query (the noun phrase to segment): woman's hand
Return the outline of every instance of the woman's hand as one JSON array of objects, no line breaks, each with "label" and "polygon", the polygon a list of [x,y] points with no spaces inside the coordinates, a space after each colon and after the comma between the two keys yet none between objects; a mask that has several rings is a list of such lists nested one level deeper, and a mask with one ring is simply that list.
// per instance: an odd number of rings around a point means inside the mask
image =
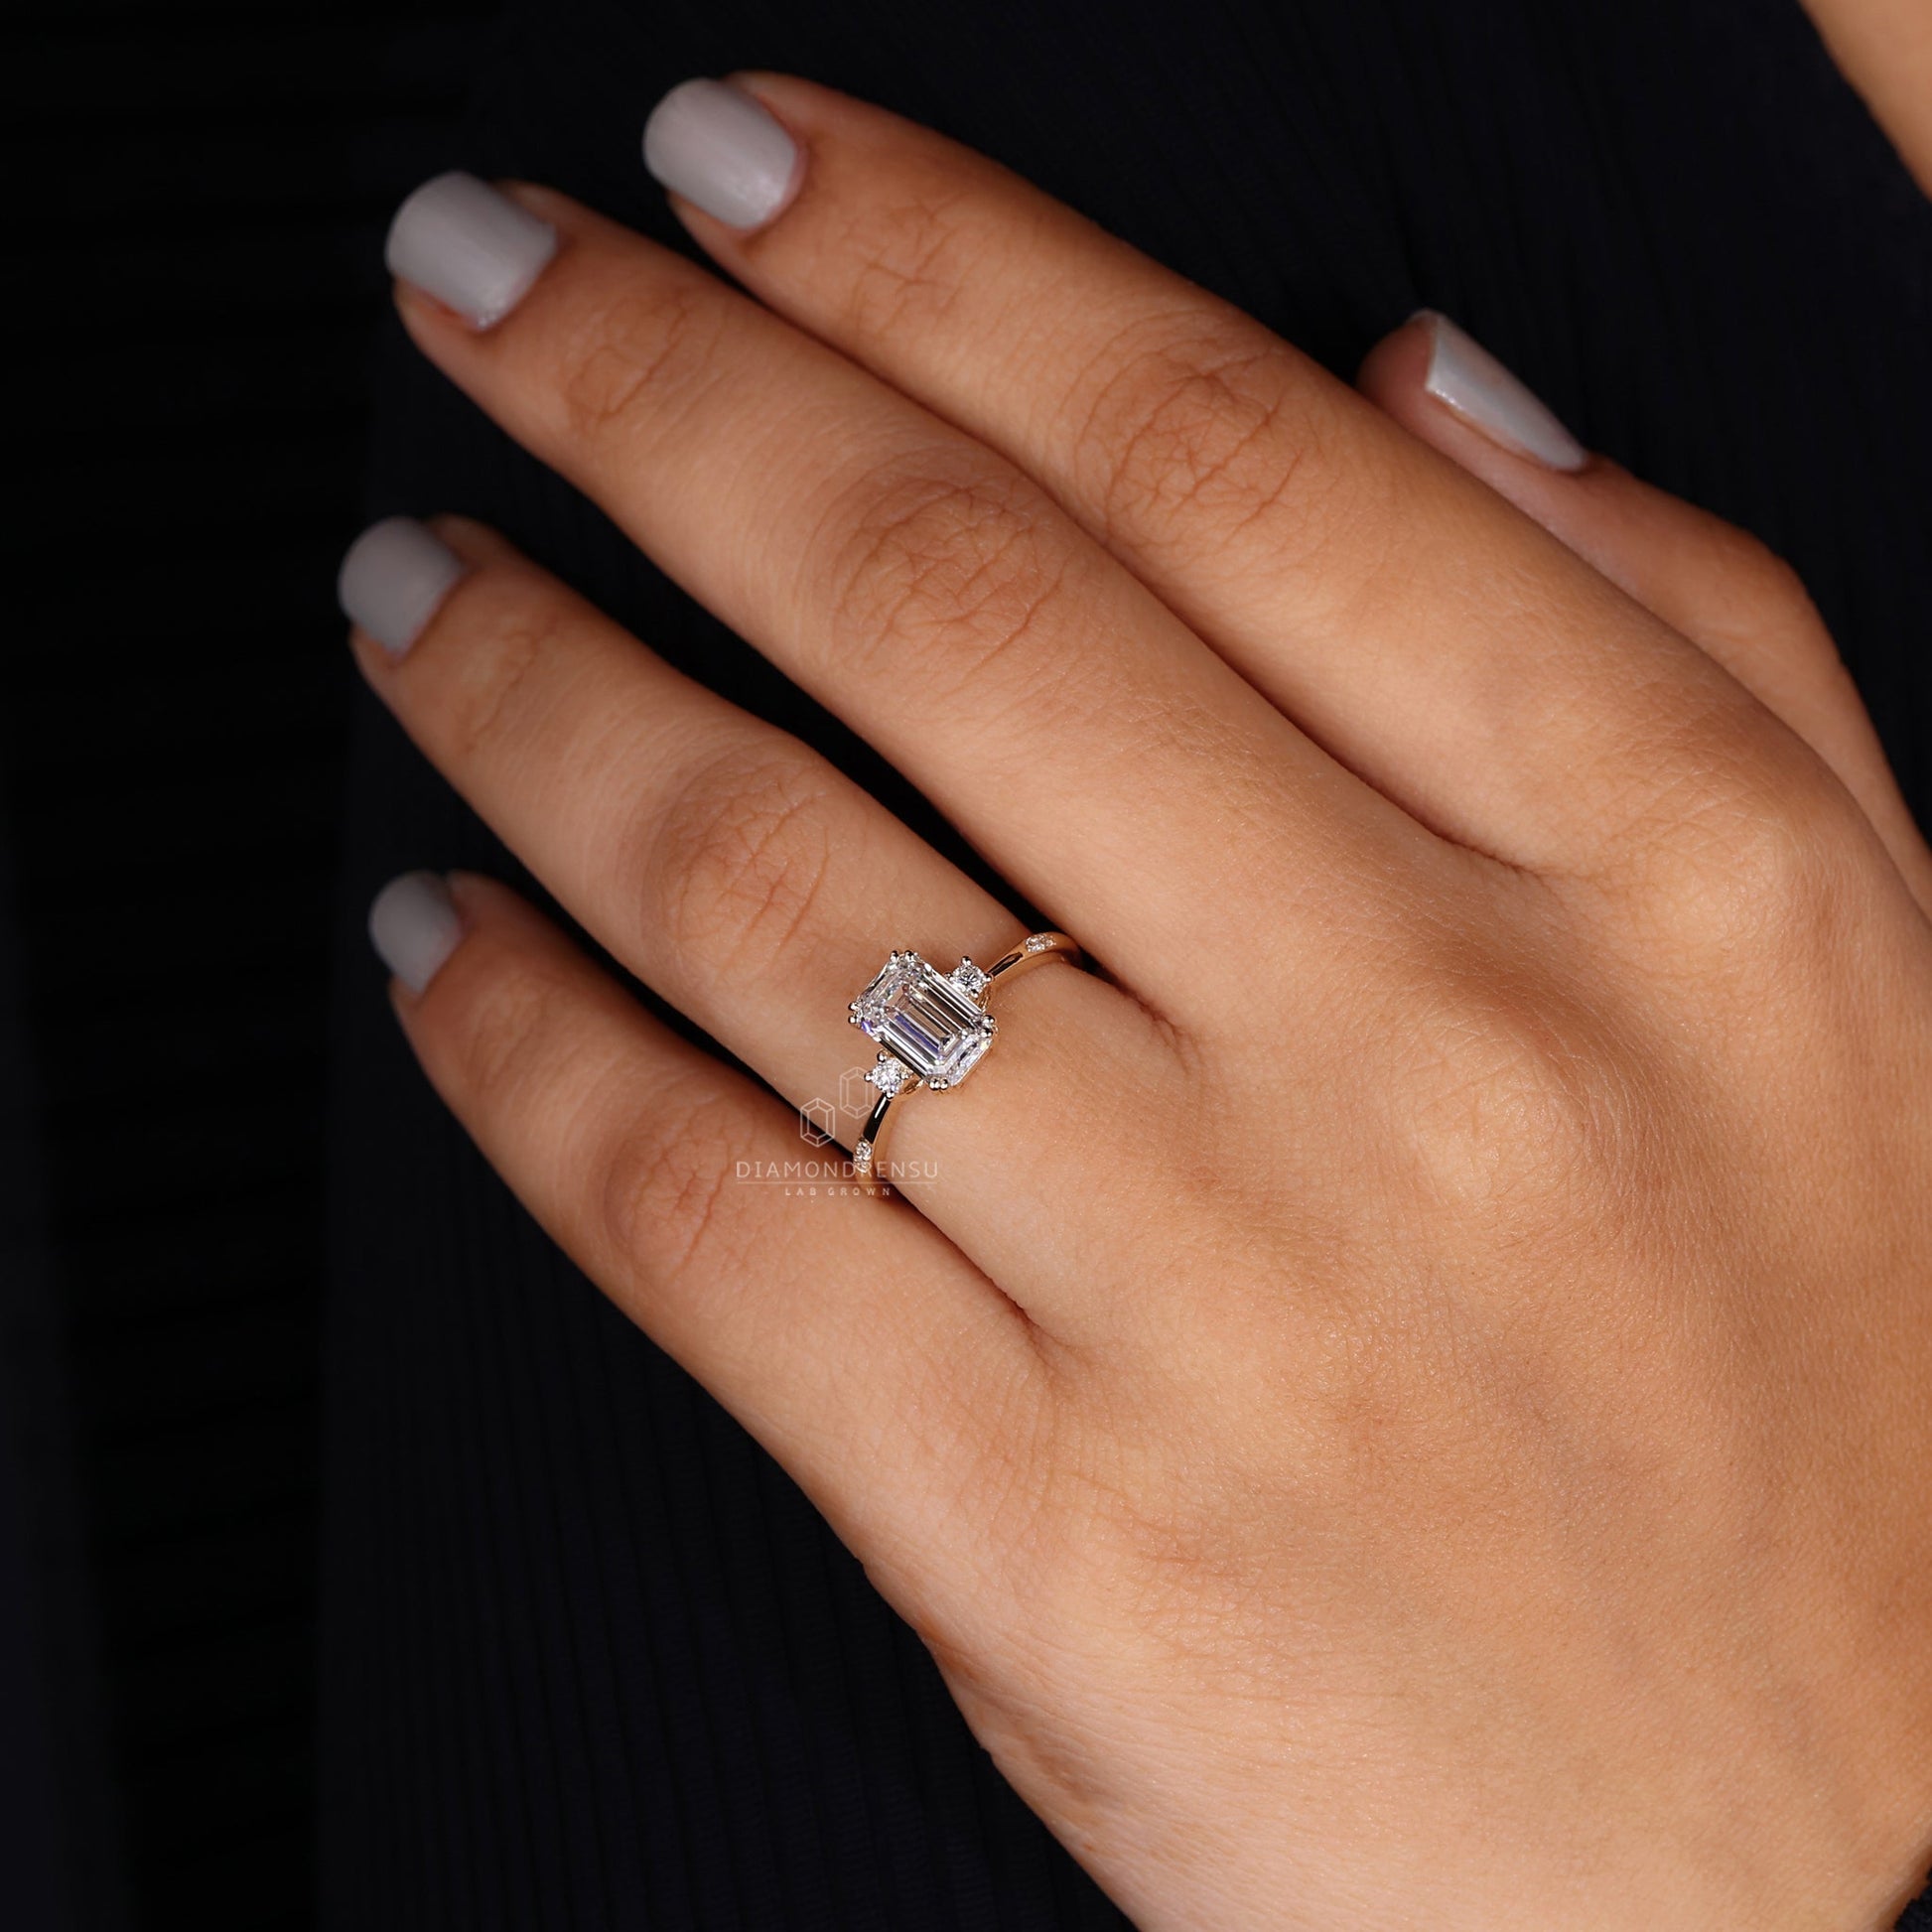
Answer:
[{"label": "woman's hand", "polygon": [[1019,936],[1018,918],[804,746],[693,684],[477,525],[379,526],[345,567],[360,665],[426,753],[611,953],[765,1078],[783,1101],[676,1037],[501,888],[411,878],[377,903],[401,1019],[430,1076],[502,1173],[584,1267],[785,1462],[925,1641],[1002,1770],[1144,1929],[1880,1926],[1932,1857],[1932,867],[1818,621],[1788,573],[1746,539],[1592,460],[1458,333],[1421,320],[1376,351],[1357,395],[1242,316],[935,134],[796,79],[680,89],[652,121],[651,152],[694,234],[747,294],[548,192],[437,185],[406,207],[392,242],[404,318],[421,349],[525,446],[579,484],[679,582],[897,763],[1028,901],[1090,948],[1106,977],[1047,967],[1012,988],[995,1051],[960,1091],[900,1102],[904,1199],[794,1198],[737,1175],[801,1154],[792,1104],[831,1091],[855,1056],[845,1009],[895,945],[991,960]]}]

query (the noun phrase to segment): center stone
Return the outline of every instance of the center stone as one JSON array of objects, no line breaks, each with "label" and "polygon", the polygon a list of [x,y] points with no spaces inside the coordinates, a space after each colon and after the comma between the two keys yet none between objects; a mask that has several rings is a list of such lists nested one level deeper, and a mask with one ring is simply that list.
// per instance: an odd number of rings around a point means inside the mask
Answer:
[{"label": "center stone", "polygon": [[897,953],[851,1008],[860,1029],[930,1086],[939,1090],[958,1083],[986,1051],[995,1031],[995,1022],[957,985],[912,952]]}]

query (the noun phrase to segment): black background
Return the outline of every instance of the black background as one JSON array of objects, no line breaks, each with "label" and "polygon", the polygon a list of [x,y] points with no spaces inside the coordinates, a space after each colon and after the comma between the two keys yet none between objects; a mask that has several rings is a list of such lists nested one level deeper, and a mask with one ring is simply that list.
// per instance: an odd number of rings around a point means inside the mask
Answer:
[{"label": "black background", "polygon": [[[6,260],[13,500],[6,539],[18,585],[0,712],[0,837],[18,933],[6,962],[4,1297],[9,1440],[26,1462],[37,1556],[32,1685],[53,1702],[28,1728],[51,1743],[0,1811],[0,1919],[284,1928],[308,1923],[312,1852],[317,1324],[323,1258],[322,1158],[325,1003],[349,678],[332,579],[360,518],[370,355],[387,297],[380,236],[398,199],[446,160],[488,9],[456,5],[109,6],[69,0],[11,11],[0,69],[12,216]],[[48,1293],[66,1314],[70,1407],[61,1409]]]}]

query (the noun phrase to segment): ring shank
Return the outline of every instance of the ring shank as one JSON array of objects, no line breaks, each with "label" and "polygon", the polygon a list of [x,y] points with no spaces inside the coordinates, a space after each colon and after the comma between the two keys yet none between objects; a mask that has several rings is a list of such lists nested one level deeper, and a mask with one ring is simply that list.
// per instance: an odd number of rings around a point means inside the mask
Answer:
[{"label": "ring shank", "polygon": [[996,984],[1004,984],[1042,961],[1057,958],[1077,964],[1081,956],[1080,948],[1070,937],[1057,931],[1045,931],[1029,935],[1022,943],[1005,954],[986,971],[988,990]]},{"label": "ring shank", "polygon": [[[980,995],[981,1005],[989,1007],[993,991],[1039,964],[1056,958],[1077,965],[1082,957],[1080,947],[1067,935],[1056,930],[1032,933],[988,968]],[[853,1149],[854,1176],[875,1192],[891,1187],[890,1176],[881,1179],[881,1172],[887,1165],[882,1145],[894,1118],[897,1102],[923,1084],[915,1082],[877,1096]]]}]

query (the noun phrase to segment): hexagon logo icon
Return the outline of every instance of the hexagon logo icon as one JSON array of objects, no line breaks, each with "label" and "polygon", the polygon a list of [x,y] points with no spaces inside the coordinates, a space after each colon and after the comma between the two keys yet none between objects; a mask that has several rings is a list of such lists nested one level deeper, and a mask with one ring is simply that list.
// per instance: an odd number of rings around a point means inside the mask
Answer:
[{"label": "hexagon logo icon", "polygon": [[839,1092],[839,1106],[841,1111],[851,1117],[863,1121],[877,1098],[877,1089],[869,1083],[867,1076],[870,1069],[866,1067],[852,1067],[841,1076]]}]

